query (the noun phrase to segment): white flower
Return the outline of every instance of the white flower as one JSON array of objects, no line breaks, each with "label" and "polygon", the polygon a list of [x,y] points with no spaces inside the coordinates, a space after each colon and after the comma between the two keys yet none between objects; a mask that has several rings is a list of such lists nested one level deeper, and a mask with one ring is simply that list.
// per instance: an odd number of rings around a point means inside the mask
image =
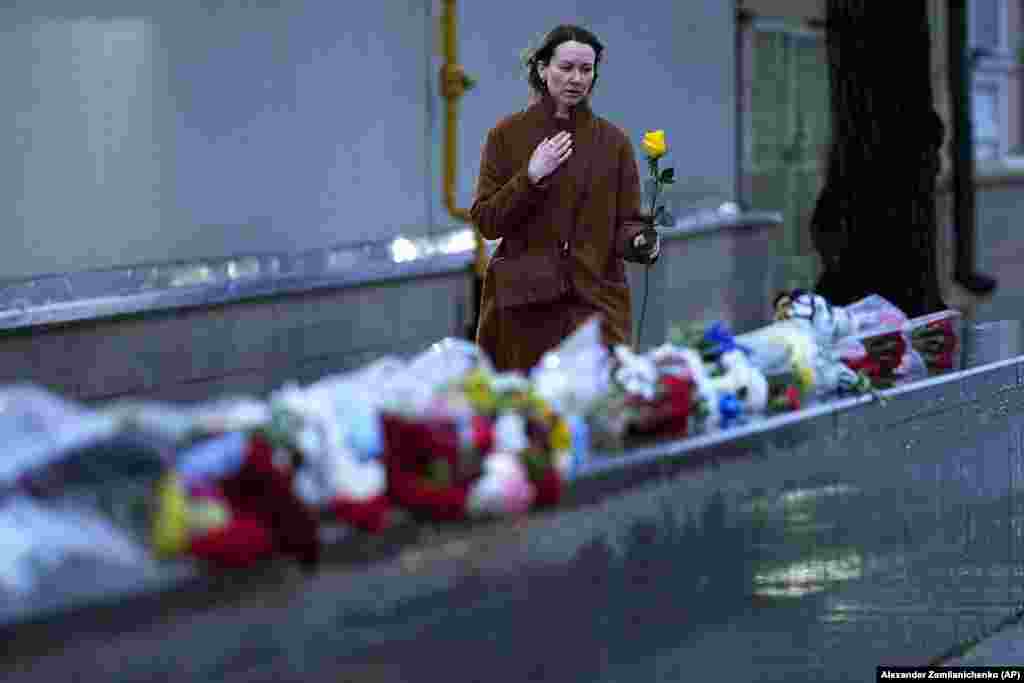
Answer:
[{"label": "white flower", "polygon": [[744,403],[748,410],[754,412],[762,412],[767,405],[768,386],[767,381],[762,373],[750,363],[745,353],[735,350],[722,354],[720,361],[727,373],[722,377],[710,379],[711,383],[715,388],[717,393],[732,393],[738,395],[745,393]]},{"label": "white flower", "polygon": [[647,400],[654,400],[658,375],[658,370],[653,360],[633,353],[628,347],[619,344],[614,350],[620,366],[615,373],[616,380],[628,393],[638,395]]},{"label": "white flower", "polygon": [[491,385],[492,391],[499,394],[516,391],[527,392],[531,387],[530,381],[522,374],[515,372],[509,372],[493,375],[491,379]]},{"label": "white flower", "polygon": [[697,396],[704,405],[707,412],[704,425],[709,428],[717,427],[721,421],[721,416],[719,408],[718,392],[713,383],[699,354],[691,348],[677,348],[673,350],[684,359],[690,370]]},{"label": "white flower", "polygon": [[774,323],[738,337],[736,342],[752,350],[751,363],[768,376],[793,371],[797,364],[810,365],[818,354],[819,348],[814,331],[809,321],[801,318],[795,318]]},{"label": "white flower", "polygon": [[763,374],[755,368],[752,368],[750,380],[747,386],[747,394],[746,401],[749,408],[752,412],[762,413],[767,409],[769,389],[767,380]]},{"label": "white flower", "polygon": [[334,413],[333,405],[325,392],[302,391],[295,387],[288,387],[271,397],[278,408],[289,412],[303,422],[296,436],[297,445],[302,448],[304,465],[297,474],[295,483],[296,493],[309,504],[318,505],[337,497],[364,501],[383,493],[386,487],[386,472],[382,463],[376,460],[361,462],[354,451],[349,447],[344,426]]},{"label": "white flower", "polygon": [[825,394],[834,392],[840,389],[847,390],[855,388],[859,382],[859,375],[842,362],[821,357],[815,368],[815,374],[818,379],[818,383],[815,388],[817,393]]},{"label": "white flower", "polygon": [[790,305],[790,315],[792,319],[799,319],[807,321],[812,327],[820,344],[830,344],[855,333],[857,329],[857,322],[848,310],[844,307],[832,307],[821,295],[804,294],[792,301]]},{"label": "white flower", "polygon": [[514,413],[503,413],[496,421],[494,427],[494,450],[516,453],[525,449],[529,446],[529,442],[526,431],[526,421],[522,416]]}]

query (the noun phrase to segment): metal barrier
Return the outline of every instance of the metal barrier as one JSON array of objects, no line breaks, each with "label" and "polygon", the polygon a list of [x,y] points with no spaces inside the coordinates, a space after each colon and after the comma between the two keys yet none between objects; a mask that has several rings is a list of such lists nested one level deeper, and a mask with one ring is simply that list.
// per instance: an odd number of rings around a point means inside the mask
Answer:
[{"label": "metal barrier", "polygon": [[830,402],[733,430],[596,457],[584,470],[561,508],[517,522],[435,527],[403,527],[378,537],[349,534],[330,546],[324,566],[310,576],[284,565],[242,574],[195,576],[171,590],[5,628],[4,680],[68,680],[74,671],[95,680],[285,680],[612,681],[699,680],[711,674],[723,680],[870,680],[877,664],[928,663],[1016,615],[1024,593],[1024,355],[1008,343],[1017,326],[989,329],[964,345],[976,366],[888,391],[885,406],[867,397]]}]

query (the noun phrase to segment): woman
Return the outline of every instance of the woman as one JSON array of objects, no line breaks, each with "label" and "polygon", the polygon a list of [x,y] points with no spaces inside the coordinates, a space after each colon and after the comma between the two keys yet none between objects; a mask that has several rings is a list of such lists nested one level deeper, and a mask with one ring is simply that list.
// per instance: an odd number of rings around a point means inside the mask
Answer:
[{"label": "woman", "polygon": [[591,32],[576,26],[564,25],[554,28],[526,61],[529,82],[536,96],[528,109],[504,118],[489,132],[483,152],[477,192],[470,214],[483,237],[502,240],[488,266],[483,288],[477,343],[490,355],[498,369],[528,371],[541,357],[593,314],[601,314],[603,341],[609,345],[628,343],[632,321],[630,295],[622,259],[653,264],[660,250],[660,241],[641,213],[639,174],[630,139],[621,129],[592,113],[588,104],[605,48]]}]

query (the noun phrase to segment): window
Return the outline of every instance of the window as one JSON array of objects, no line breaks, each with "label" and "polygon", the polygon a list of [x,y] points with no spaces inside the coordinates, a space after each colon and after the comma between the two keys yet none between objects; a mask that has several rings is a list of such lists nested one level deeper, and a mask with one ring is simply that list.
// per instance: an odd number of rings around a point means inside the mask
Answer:
[{"label": "window", "polygon": [[810,217],[824,180],[824,163],[829,136],[830,116],[828,75],[823,32],[799,22],[761,18],[741,22],[738,59],[740,70],[740,197],[742,203],[753,208],[782,212],[784,224],[783,239],[776,243],[777,288],[812,287],[817,277],[817,258],[810,241]]},{"label": "window", "polygon": [[1011,99],[1011,78],[1015,79],[1016,56],[1011,48],[1010,0],[970,0],[968,20],[971,55],[970,63],[973,69],[972,94],[972,116],[975,144],[975,157],[980,160],[992,160],[1006,158],[1016,144],[1016,131],[1012,124],[1019,116],[1019,105]]}]

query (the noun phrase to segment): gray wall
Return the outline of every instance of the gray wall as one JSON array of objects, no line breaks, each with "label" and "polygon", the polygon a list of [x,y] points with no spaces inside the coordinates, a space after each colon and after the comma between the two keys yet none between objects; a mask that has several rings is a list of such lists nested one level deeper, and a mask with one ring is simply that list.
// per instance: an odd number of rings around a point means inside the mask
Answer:
[{"label": "gray wall", "polygon": [[462,271],[433,277],[303,293],[228,304],[158,312],[0,333],[0,385],[29,381],[71,399],[92,402],[123,398],[199,401],[232,394],[263,396],[290,381],[309,383],[335,373],[355,369],[385,355],[411,356],[444,337],[462,336],[471,296],[469,275]]},{"label": "gray wall", "polygon": [[[5,245],[0,252],[0,280],[109,267],[316,248],[432,231],[452,223],[439,204],[442,108],[436,93],[438,0],[341,3],[328,0],[180,0],[175,2],[99,0],[25,0],[0,7],[0,76],[5,84],[0,120],[12,134],[0,136],[0,219]],[[524,105],[527,89],[516,64],[519,53],[535,35],[564,20],[591,26],[610,48],[593,107],[638,139],[644,128],[666,128],[683,195],[731,196],[734,180],[733,8],[728,2],[666,3],[653,15],[647,6],[624,7],[619,3],[528,0],[515,3],[460,3],[461,60],[481,84],[463,100],[458,195],[461,206],[471,203],[482,139],[499,117]]]}]

